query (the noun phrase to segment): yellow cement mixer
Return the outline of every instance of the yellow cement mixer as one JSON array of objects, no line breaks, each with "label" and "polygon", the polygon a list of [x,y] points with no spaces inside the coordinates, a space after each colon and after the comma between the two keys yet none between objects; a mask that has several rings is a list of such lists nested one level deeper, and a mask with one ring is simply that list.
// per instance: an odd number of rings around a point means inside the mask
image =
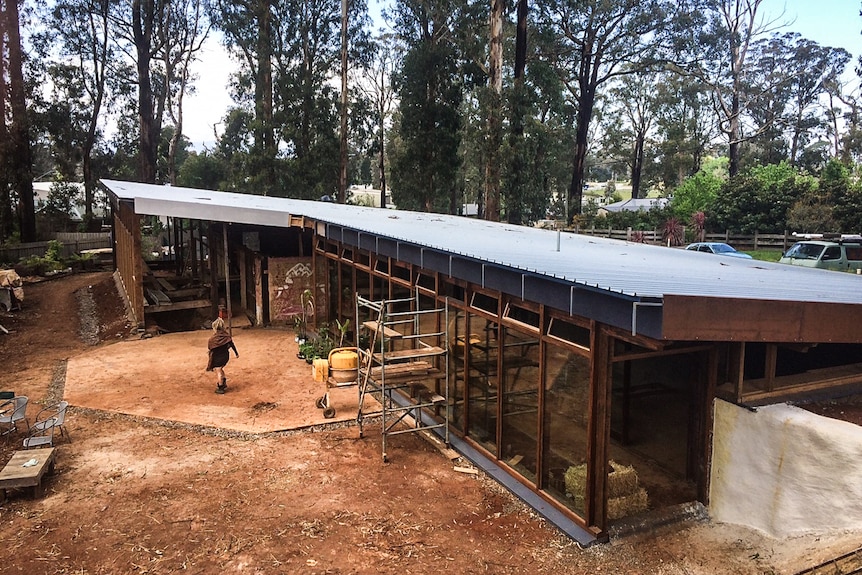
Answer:
[{"label": "yellow cement mixer", "polygon": [[313,375],[314,381],[323,382],[325,387],[325,394],[316,400],[316,406],[323,410],[323,417],[329,419],[335,417],[336,410],[332,405],[329,390],[334,387],[345,387],[357,384],[359,355],[356,347],[342,347],[331,350],[327,359],[315,360],[313,366]]}]

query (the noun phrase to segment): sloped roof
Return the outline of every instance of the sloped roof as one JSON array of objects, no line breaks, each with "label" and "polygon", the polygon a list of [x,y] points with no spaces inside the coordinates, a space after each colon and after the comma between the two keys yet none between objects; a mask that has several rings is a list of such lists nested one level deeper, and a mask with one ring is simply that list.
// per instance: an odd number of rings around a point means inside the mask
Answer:
[{"label": "sloped roof", "polygon": [[650,336],[677,339],[734,339],[744,332],[747,340],[782,341],[862,341],[851,321],[862,320],[862,277],[851,274],[718,256],[682,250],[446,215],[362,207],[329,203],[103,180],[102,184],[120,200],[133,202],[135,213],[227,222],[288,227],[292,216],[303,216],[327,225],[327,236],[363,247],[371,247],[438,271],[463,271],[471,281],[505,286],[509,294],[521,284],[520,298],[546,297],[547,286],[555,286],[554,298],[565,298],[572,313],[583,314],[609,298],[625,301],[625,307],[604,318],[598,310],[587,316],[634,329],[640,313],[645,321],[663,314],[664,327],[653,323]]}]

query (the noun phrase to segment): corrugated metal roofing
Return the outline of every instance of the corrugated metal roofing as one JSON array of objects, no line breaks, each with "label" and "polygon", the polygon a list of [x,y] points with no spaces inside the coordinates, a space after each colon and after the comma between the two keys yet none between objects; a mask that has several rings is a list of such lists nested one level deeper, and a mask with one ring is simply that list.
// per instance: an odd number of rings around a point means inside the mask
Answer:
[{"label": "corrugated metal roofing", "polygon": [[333,203],[298,200],[106,180],[102,184],[122,200],[134,201],[135,213],[216,221],[275,226],[289,226],[291,216],[303,216],[351,229],[554,278],[636,299],[661,298],[666,295],[681,295],[787,301],[862,304],[862,276],[681,250],[446,215],[341,205]]}]

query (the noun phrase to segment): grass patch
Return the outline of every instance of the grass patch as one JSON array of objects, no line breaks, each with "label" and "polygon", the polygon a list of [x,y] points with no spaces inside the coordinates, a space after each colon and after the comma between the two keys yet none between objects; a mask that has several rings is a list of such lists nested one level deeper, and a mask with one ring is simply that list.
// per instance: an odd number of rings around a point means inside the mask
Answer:
[{"label": "grass patch", "polygon": [[762,261],[774,262],[778,262],[782,255],[782,251],[772,250],[747,250],[744,252],[750,255],[755,259]]}]

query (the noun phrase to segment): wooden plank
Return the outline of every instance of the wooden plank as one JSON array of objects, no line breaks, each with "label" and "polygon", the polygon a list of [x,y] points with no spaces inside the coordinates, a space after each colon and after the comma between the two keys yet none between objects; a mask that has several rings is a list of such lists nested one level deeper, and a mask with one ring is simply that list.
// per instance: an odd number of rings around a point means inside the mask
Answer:
[{"label": "wooden plank", "polygon": [[182,300],[191,297],[195,299],[199,299],[204,296],[207,290],[198,287],[194,288],[175,289],[174,291],[171,291],[171,297],[175,300]]},{"label": "wooden plank", "polygon": [[[662,337],[669,340],[700,341],[758,341],[776,343],[818,342],[843,343],[862,343],[862,331],[858,327],[862,322],[862,306],[821,302],[773,301],[751,299],[665,295],[662,316]],[[709,317],[710,321],[701,321],[705,317]]]},{"label": "wooden plank", "polygon": [[[401,333],[385,326],[379,326],[378,322],[371,320],[362,323],[363,327],[372,332],[378,331],[382,331],[384,337],[390,339],[397,339],[403,337]],[[379,327],[383,329],[378,330]]]},{"label": "wooden plank", "polygon": [[160,277],[156,277],[156,281],[161,287],[167,291],[173,292],[176,288],[168,282],[166,278]]},{"label": "wooden plank", "polygon": [[[433,368],[409,369],[411,363],[404,366],[386,366],[384,373],[380,367],[372,368],[371,377],[373,381],[379,381],[385,377],[385,381],[387,385],[408,382],[423,379],[441,379],[445,378],[445,373],[440,370]],[[360,381],[365,376],[361,373]]]},{"label": "wooden plank", "polygon": [[189,301],[175,302],[175,303],[160,305],[149,305],[144,312],[148,314],[153,313],[190,309],[204,308],[212,306],[210,300],[191,300]]},{"label": "wooden plank", "polygon": [[170,298],[166,294],[160,290],[156,289],[146,288],[146,292],[148,297],[151,301],[157,305],[170,304],[171,302]]},{"label": "wooden plank", "polygon": [[436,356],[441,355],[446,352],[442,348],[434,346],[435,347],[429,347],[413,349],[406,349],[389,352],[383,354],[377,353],[373,354],[374,362],[381,363],[384,361],[397,361],[407,359],[411,359]]}]

